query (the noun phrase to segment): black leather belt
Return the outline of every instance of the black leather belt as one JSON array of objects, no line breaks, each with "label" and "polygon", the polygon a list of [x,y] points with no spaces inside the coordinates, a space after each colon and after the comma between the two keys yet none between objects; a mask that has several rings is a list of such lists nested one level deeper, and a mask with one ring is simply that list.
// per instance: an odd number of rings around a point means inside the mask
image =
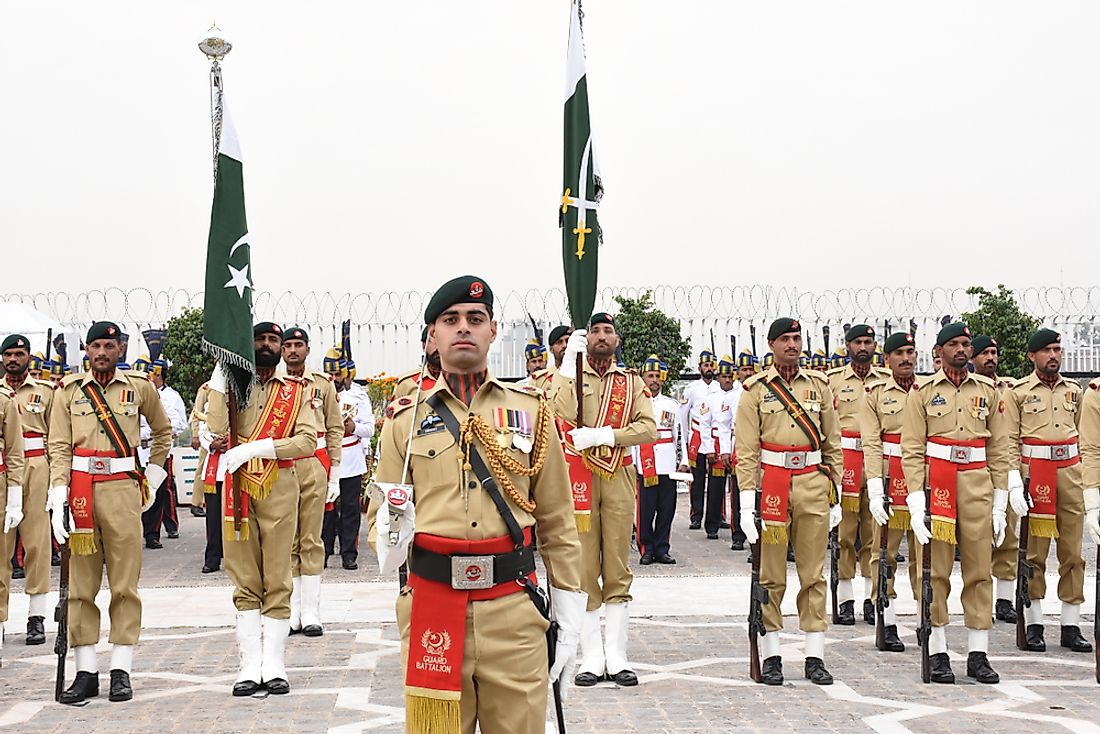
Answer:
[{"label": "black leather belt", "polygon": [[436,553],[415,545],[409,557],[409,570],[415,575],[425,579],[449,585],[453,588],[461,590],[484,589],[503,583],[524,578],[535,571],[534,552],[533,546],[525,546],[519,550],[498,554],[474,555],[451,555]]}]

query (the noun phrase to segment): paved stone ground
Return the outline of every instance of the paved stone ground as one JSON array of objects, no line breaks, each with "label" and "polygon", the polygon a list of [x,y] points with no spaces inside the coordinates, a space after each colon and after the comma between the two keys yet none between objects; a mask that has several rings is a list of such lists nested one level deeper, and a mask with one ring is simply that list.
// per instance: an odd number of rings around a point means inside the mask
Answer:
[{"label": "paved stone ground", "polygon": [[[721,541],[707,541],[700,531],[687,531],[683,496],[671,549],[680,564],[635,568],[639,588],[656,589],[670,598],[665,611],[633,620],[629,653],[642,682],[636,689],[619,689],[610,684],[570,692],[565,719],[570,732],[861,731],[896,732],[985,732],[994,728],[1010,728],[1015,732],[1100,732],[1100,687],[1095,682],[1092,655],[1073,655],[1053,645],[1047,654],[1024,654],[1015,650],[1012,627],[1000,623],[991,634],[991,660],[1004,681],[999,686],[981,686],[965,679],[965,654],[952,656],[959,683],[954,686],[921,686],[911,615],[900,616],[901,635],[910,648],[902,654],[879,654],[873,648],[873,629],[865,624],[829,630],[826,660],[838,683],[830,687],[815,687],[802,678],[802,638],[789,618],[783,646],[787,684],[777,688],[754,685],[747,679],[748,653],[743,598],[730,598],[728,615],[710,603],[701,615],[681,590],[708,577],[728,577],[731,586],[749,573],[744,552],[730,552],[728,530]],[[13,614],[0,671],[0,729],[22,732],[330,732],[341,734],[364,731],[401,732],[403,719],[399,649],[395,625],[385,617],[344,615],[326,623],[325,637],[309,640],[297,636],[288,641],[288,668],[293,690],[290,696],[240,700],[228,695],[237,664],[233,631],[222,622],[193,626],[196,619],[225,619],[201,610],[155,606],[160,619],[150,620],[135,659],[135,701],[111,705],[104,696],[79,709],[52,703],[52,633],[47,646],[27,649],[21,642],[20,581],[14,581]],[[196,599],[228,601],[225,574],[201,575],[202,521],[184,514],[181,540],[165,541],[165,550],[145,552],[142,585],[150,598],[175,594],[169,587],[198,589]],[[379,577],[368,549],[357,572],[332,568],[324,581],[378,594],[393,582]],[[964,632],[954,616],[948,640],[954,650],[965,650]],[[1092,584],[1097,549],[1089,543],[1087,580]],[[1048,615],[1048,639],[1056,642],[1057,617]],[[99,647],[101,669],[107,669],[109,645]],[[1057,612],[1057,604],[1048,601],[1047,612]]]}]

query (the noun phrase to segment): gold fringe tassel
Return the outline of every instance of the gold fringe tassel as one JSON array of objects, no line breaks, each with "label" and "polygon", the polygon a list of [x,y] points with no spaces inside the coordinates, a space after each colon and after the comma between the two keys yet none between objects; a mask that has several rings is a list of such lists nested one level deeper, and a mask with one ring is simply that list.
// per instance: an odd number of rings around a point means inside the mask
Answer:
[{"label": "gold fringe tassel", "polygon": [[277,466],[270,474],[265,482],[260,483],[243,474],[238,474],[238,480],[241,491],[253,499],[259,500],[263,500],[267,498],[271,491],[279,472]]},{"label": "gold fringe tassel", "polygon": [[933,539],[953,545],[956,545],[956,528],[955,523],[943,520],[933,518],[932,522],[931,533]]},{"label": "gold fringe tassel", "polygon": [[766,544],[787,546],[788,541],[788,532],[786,524],[775,524],[765,523],[761,536],[762,541]]},{"label": "gold fringe tassel", "polygon": [[146,478],[143,475],[140,484],[140,492],[142,507],[143,507],[147,504],[150,497],[150,490],[148,482]]},{"label": "gold fringe tassel", "polygon": [[889,520],[888,525],[889,529],[898,530],[908,530],[910,527],[910,512],[906,509],[900,509],[894,506],[893,513]]},{"label": "gold fringe tassel", "polygon": [[843,512],[856,513],[860,512],[860,496],[850,496],[842,493],[841,498],[841,504]]},{"label": "gold fringe tassel", "polygon": [[410,695],[406,695],[406,731],[410,734],[461,734],[461,725],[460,704],[459,700],[449,700]]},{"label": "gold fringe tassel", "polygon": [[643,486],[650,487],[655,486],[659,483],[659,479],[658,475],[653,477],[643,477]]},{"label": "gold fringe tassel", "polygon": [[204,494],[217,494],[217,489],[216,485],[206,484],[202,485]]},{"label": "gold fringe tassel", "polygon": [[694,459],[689,459],[688,462],[690,468],[695,469],[698,462]]},{"label": "gold fringe tassel", "polygon": [[68,542],[70,546],[70,550],[73,555],[87,556],[96,554],[98,550],[93,531],[73,531],[70,535]]},{"label": "gold fringe tassel", "polygon": [[711,472],[713,476],[718,477],[722,477],[726,476],[726,469],[723,467],[714,467]]},{"label": "gold fringe tassel", "polygon": [[574,515],[577,531],[580,533],[586,533],[590,531],[591,527],[591,511],[575,511]]},{"label": "gold fringe tassel", "polygon": [[1057,539],[1059,535],[1056,518],[1050,517],[1043,517],[1031,515],[1028,522],[1030,537],[1037,537]]},{"label": "gold fringe tassel", "polygon": [[595,465],[588,457],[587,453],[582,454],[582,459],[586,467],[594,474],[606,480],[610,480],[614,478],[614,473],[610,472],[603,468]]},{"label": "gold fringe tassel", "polygon": [[[231,516],[223,521],[224,525],[223,536],[226,540],[232,541],[236,540],[235,532],[234,519]],[[250,536],[248,518],[242,518],[241,526],[240,541],[248,541]]]}]

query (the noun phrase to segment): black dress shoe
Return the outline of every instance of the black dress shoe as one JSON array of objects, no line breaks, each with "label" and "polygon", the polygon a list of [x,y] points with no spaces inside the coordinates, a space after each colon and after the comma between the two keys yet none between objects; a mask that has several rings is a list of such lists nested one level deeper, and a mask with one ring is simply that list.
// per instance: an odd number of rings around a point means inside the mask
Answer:
[{"label": "black dress shoe", "polygon": [[729,523],[725,521],[721,521],[719,524],[719,529],[730,529],[731,527],[730,523]]},{"label": "black dress shoe", "polygon": [[1061,628],[1061,646],[1075,652],[1088,653],[1093,651],[1093,647],[1081,634],[1079,627],[1075,625],[1063,625]]},{"label": "black dress shoe", "polygon": [[850,600],[840,604],[838,610],[838,624],[846,626],[852,626],[855,624],[854,609],[854,601]]},{"label": "black dress shoe", "polygon": [[739,538],[734,538],[731,544],[731,550],[739,551],[744,550],[744,540]]},{"label": "black dress shoe", "polygon": [[254,695],[259,690],[260,686],[256,681],[246,680],[234,683],[232,691],[232,695],[236,697],[245,697]]},{"label": "black dress shoe", "polygon": [[178,531],[168,531],[167,534],[167,538],[170,539],[178,539],[179,535]]},{"label": "black dress shoe", "polygon": [[[12,579],[25,579],[25,570],[21,567],[14,567],[11,574]],[[58,563],[53,565],[59,565],[59,561]]]},{"label": "black dress shoe", "polygon": [[220,570],[219,566],[204,565],[202,568],[202,573],[207,574],[216,572]]},{"label": "black dress shoe", "polygon": [[930,679],[932,683],[949,684],[955,684],[955,677],[953,671],[951,670],[949,657],[947,653],[937,653],[930,656],[930,660],[931,674]]},{"label": "black dress shoe", "polygon": [[649,565],[653,563],[655,559],[653,555],[647,553],[641,556],[640,561],[640,565]]},{"label": "black dress shoe", "polygon": [[899,552],[895,555],[895,562],[898,563],[905,563],[905,556]]},{"label": "black dress shoe", "polygon": [[1044,628],[1042,624],[1028,624],[1026,627],[1026,650],[1034,652],[1045,652],[1046,648],[1044,636]]},{"label": "black dress shoe", "polygon": [[706,536],[708,540],[718,540],[719,538],[718,533],[716,532],[707,532]]},{"label": "black dress shoe", "polygon": [[319,637],[323,635],[323,629],[321,625],[306,625],[301,630],[302,634],[307,637]]},{"label": "black dress shoe", "polygon": [[979,683],[988,684],[994,684],[999,682],[1000,678],[990,665],[986,653],[973,651],[968,654],[967,665],[967,673],[968,677],[975,678]]},{"label": "black dress shoe", "polygon": [[357,561],[354,559],[345,558],[342,562],[343,570],[357,570],[358,566]]},{"label": "black dress shoe", "polygon": [[128,672],[118,669],[112,669],[110,672],[110,681],[109,700],[113,702],[119,702],[131,700],[133,697],[133,692]]},{"label": "black dress shoe", "polygon": [[148,549],[161,549],[164,547],[159,540],[154,539],[146,540],[145,547]]},{"label": "black dress shoe", "polygon": [[666,553],[655,557],[656,562],[663,564],[676,564],[677,560],[668,554]]},{"label": "black dress shoe", "polygon": [[701,523],[699,522],[691,522],[689,525],[689,530],[697,530],[701,528]]},{"label": "black dress shoe", "polygon": [[887,625],[885,628],[885,637],[884,641],[885,651],[892,652],[904,652],[905,646],[899,637],[896,625]]},{"label": "black dress shoe", "polygon": [[205,509],[201,507],[192,507],[191,512],[192,516],[197,517],[205,517],[206,513]]},{"label": "black dress shoe", "polygon": [[834,681],[832,676],[825,667],[822,659],[815,657],[807,657],[805,660],[804,672],[806,678],[816,685],[832,685]]},{"label": "black dress shoe", "polygon": [[51,567],[60,567],[60,555],[55,552],[51,556]]},{"label": "black dress shoe", "polygon": [[1017,623],[1017,616],[1013,604],[1009,600],[1001,599],[997,599],[995,606],[995,616],[997,620],[1003,621],[1012,624]]},{"label": "black dress shoe", "polygon": [[590,672],[579,672],[574,679],[574,685],[578,687],[590,687],[595,685],[602,680],[602,677]]},{"label": "black dress shoe", "polygon": [[99,680],[98,673],[83,671],[78,671],[71,686],[60,694],[59,703],[71,705],[81,703],[87,699],[98,696],[99,692]]},{"label": "black dress shoe", "polygon": [[869,599],[865,599],[863,603],[863,613],[864,621],[869,625],[873,626],[876,624],[875,615],[875,608],[873,602]]},{"label": "black dress shoe", "polygon": [[782,664],[781,657],[777,656],[772,656],[764,660],[761,667],[761,683],[774,686],[782,685],[783,681]]},{"label": "black dress shoe", "polygon": [[625,669],[614,674],[608,674],[607,678],[617,685],[623,687],[628,687],[637,686],[639,681],[636,675],[632,670]]},{"label": "black dress shoe", "polygon": [[787,563],[793,563],[796,561],[794,552],[792,547],[788,547],[787,556]]},{"label": "black dress shoe", "polygon": [[40,645],[45,643],[44,621],[44,617],[40,616],[32,616],[28,618],[26,640],[26,645]]},{"label": "black dress shoe", "polygon": [[274,695],[281,695],[288,694],[290,690],[289,682],[285,679],[281,678],[274,678],[264,683],[264,686],[269,694]]}]

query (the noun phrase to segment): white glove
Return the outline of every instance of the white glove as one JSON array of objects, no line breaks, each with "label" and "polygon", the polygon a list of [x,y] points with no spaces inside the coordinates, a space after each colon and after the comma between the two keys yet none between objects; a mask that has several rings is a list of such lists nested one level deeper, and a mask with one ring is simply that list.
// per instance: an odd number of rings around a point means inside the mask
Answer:
[{"label": "white glove", "polygon": [[739,505],[740,509],[739,524],[740,529],[746,537],[746,542],[750,544],[755,544],[759,538],[759,532],[756,521],[755,500],[755,491],[739,491]]},{"label": "white glove", "polygon": [[587,604],[587,595],[584,591],[571,592],[551,587],[550,592],[552,604],[552,618],[560,625],[555,652],[555,661],[549,672],[549,680],[551,684],[561,679],[561,698],[565,699],[570,675],[561,676],[563,672],[571,672],[574,666],[581,632],[581,627]]},{"label": "white glove", "polygon": [[871,514],[874,519],[880,526],[884,526],[888,523],[892,510],[888,511],[884,505],[885,494],[883,481],[881,477],[867,478],[867,485],[869,509]]},{"label": "white glove", "polygon": [[383,575],[393,574],[407,559],[408,547],[415,532],[415,511],[412,486],[399,484],[378,482],[378,486],[385,495],[385,502],[377,509],[376,530],[377,534],[376,547],[380,570]]},{"label": "white glove", "polygon": [[1006,510],[1008,502],[1008,491],[994,488],[993,495],[992,524],[993,534],[993,546],[1000,547],[1004,541],[1007,527],[1007,523]]},{"label": "white glove", "polygon": [[65,544],[69,534],[64,525],[64,508],[67,502],[69,487],[65,485],[58,485],[49,489],[45,510],[51,514],[51,521],[54,537],[59,544]]},{"label": "white glove", "polygon": [[160,487],[167,478],[167,473],[162,466],[151,463],[145,469],[145,473],[149,486],[150,494],[154,494]]},{"label": "white glove", "polygon": [[340,494],[340,485],[339,480],[330,478],[327,486],[327,490],[325,500],[325,504],[333,503],[337,500]]},{"label": "white glove", "polygon": [[216,364],[213,370],[210,378],[208,382],[208,388],[212,391],[227,394],[226,378],[219,364]]},{"label": "white glove", "polygon": [[910,491],[905,500],[910,512],[910,526],[915,538],[920,545],[926,545],[931,539],[931,531],[925,523],[926,501],[926,494],[922,491]]},{"label": "white glove", "polygon": [[569,336],[559,372],[562,377],[568,379],[573,380],[577,380],[576,367],[577,356],[587,353],[587,331],[584,329],[577,329]]},{"label": "white glove", "polygon": [[233,473],[250,460],[263,458],[272,459],[276,458],[273,438],[267,438],[256,441],[246,442],[227,450],[221,460],[225,462],[226,472]]},{"label": "white glove", "polygon": [[613,428],[609,426],[602,426],[600,427],[581,427],[571,430],[569,434],[575,448],[580,451],[596,446],[614,446],[615,441]]},{"label": "white glove", "polygon": [[23,497],[22,499],[23,492],[22,487],[18,485],[8,485],[7,490],[7,504],[4,518],[3,529],[3,533],[7,533],[18,526],[24,517],[22,507]]},{"label": "white glove", "polygon": [[831,531],[837,527],[838,527],[842,520],[843,514],[843,510],[841,505],[839,502],[829,507],[829,531]]},{"label": "white glove", "polygon": [[1089,488],[1084,490],[1085,520],[1085,526],[1091,534],[1095,542],[1100,544],[1100,488]]},{"label": "white glove", "polygon": [[1024,492],[1024,484],[1019,470],[1009,470],[1008,477],[1008,499],[1013,511],[1020,517],[1027,515],[1029,508]]}]

